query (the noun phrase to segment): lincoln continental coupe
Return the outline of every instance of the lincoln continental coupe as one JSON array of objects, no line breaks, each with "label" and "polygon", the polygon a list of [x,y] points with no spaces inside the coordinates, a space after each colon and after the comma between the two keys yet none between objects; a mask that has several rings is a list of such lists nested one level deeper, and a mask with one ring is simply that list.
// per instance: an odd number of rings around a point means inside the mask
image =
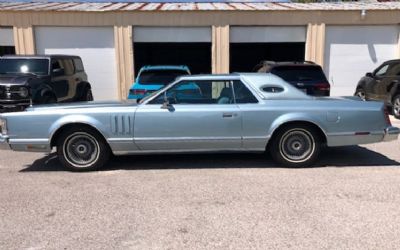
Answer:
[{"label": "lincoln continental coupe", "polygon": [[129,102],[112,102],[108,103],[90,102],[33,106],[22,112],[2,114],[0,118],[0,145],[4,148],[20,151],[50,152],[55,146],[60,162],[66,167],[74,171],[94,170],[103,167],[111,155],[140,154],[154,154],[194,152],[269,152],[274,160],[281,166],[292,167],[306,167],[315,163],[323,146],[340,146],[373,143],[397,139],[400,129],[392,126],[383,102],[364,102],[358,97],[341,98],[311,97],[272,74],[246,74],[182,76],[170,84],[142,99],[139,103]]}]

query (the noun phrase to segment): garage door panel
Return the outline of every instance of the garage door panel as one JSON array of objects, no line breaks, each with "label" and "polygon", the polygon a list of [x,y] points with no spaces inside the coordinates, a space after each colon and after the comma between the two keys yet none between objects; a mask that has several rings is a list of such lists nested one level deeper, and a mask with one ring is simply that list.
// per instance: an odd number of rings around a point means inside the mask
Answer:
[{"label": "garage door panel", "polygon": [[77,55],[81,57],[90,83],[92,84],[94,100],[110,100],[118,98],[118,91],[116,69],[116,62],[114,44],[114,35],[113,28],[109,27],[37,27],[35,30],[37,53],[42,54],[58,54]]},{"label": "garage door panel", "polygon": [[370,72],[386,60],[397,58],[397,45],[399,30],[397,26],[393,25],[391,26],[333,26],[327,27],[326,32],[325,60],[324,69],[332,85],[331,92],[332,96],[347,95],[352,95],[359,80],[366,72]]}]

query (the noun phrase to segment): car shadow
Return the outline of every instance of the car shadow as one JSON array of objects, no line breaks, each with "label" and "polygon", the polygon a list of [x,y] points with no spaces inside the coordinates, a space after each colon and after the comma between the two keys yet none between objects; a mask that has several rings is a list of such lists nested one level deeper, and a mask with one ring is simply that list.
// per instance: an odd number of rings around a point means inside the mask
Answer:
[{"label": "car shadow", "polygon": [[[118,170],[179,169],[236,168],[282,168],[274,162],[268,155],[264,154],[242,153],[238,154],[229,153],[222,154],[187,154],[147,155],[115,156],[111,158],[108,164],[102,169],[103,171]],[[360,146],[349,146],[345,147],[325,148],[321,153],[319,161],[315,164],[314,168],[323,167],[349,167],[372,166],[400,166],[400,162],[390,159],[384,155]],[[56,154],[52,153],[34,161],[31,165],[27,165],[21,172],[41,171],[65,171],[58,159]]]}]

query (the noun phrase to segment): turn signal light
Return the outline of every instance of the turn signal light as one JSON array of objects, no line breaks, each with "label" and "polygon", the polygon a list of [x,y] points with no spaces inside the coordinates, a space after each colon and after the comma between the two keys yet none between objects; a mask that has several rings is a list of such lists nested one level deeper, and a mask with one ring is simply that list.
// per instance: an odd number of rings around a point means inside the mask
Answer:
[{"label": "turn signal light", "polygon": [[385,106],[384,110],[384,114],[386,122],[389,126],[392,126],[389,116],[389,113],[387,108]]},{"label": "turn signal light", "polygon": [[136,95],[145,95],[147,91],[144,89],[132,89],[130,90],[131,94]]}]

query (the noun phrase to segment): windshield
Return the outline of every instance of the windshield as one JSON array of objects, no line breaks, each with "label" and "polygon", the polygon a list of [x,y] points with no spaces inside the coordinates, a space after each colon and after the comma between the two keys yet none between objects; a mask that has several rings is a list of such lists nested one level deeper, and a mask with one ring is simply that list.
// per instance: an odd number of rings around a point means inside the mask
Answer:
[{"label": "windshield", "polygon": [[327,82],[327,80],[320,67],[310,66],[282,66],[274,68],[274,69],[270,72],[280,77],[286,81],[291,82],[314,81]]},{"label": "windshield", "polygon": [[16,58],[18,59],[0,59],[0,74],[11,74],[15,73],[19,74],[32,73],[38,75],[48,75],[49,65],[49,60],[47,59],[22,59]]},{"label": "windshield", "polygon": [[144,70],[146,71],[142,71],[137,82],[144,85],[149,85],[153,84],[162,85],[166,85],[176,79],[176,77],[183,75],[187,75],[188,73],[187,71],[181,70]]}]

